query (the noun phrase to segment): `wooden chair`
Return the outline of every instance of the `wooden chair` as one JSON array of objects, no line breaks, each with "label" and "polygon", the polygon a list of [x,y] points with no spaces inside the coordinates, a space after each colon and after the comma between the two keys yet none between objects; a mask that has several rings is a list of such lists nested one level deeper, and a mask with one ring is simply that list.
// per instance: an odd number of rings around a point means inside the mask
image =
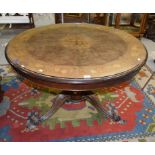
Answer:
[{"label": "wooden chair", "polygon": [[55,19],[56,23],[84,23],[82,22],[86,23],[89,23],[89,14],[87,13],[63,13],[59,14],[61,13],[56,13],[55,15]]},{"label": "wooden chair", "polygon": [[108,18],[108,14],[106,13],[61,13],[63,14],[58,13],[58,14],[56,13],[55,15],[55,19],[56,23],[91,23],[103,25],[107,25]]},{"label": "wooden chair", "polygon": [[93,23],[103,25],[108,25],[108,14],[106,13],[95,13],[95,16],[93,20]]},{"label": "wooden chair", "polygon": [[[135,16],[138,14],[131,14],[130,23],[126,25],[121,25],[121,21],[122,13],[117,13],[115,17],[115,28],[119,29],[123,29],[124,30],[129,31],[129,33],[130,33],[136,37],[142,37],[144,34],[146,30],[148,15],[150,15],[146,13],[142,13],[141,16],[141,20],[139,24],[139,26],[135,25]],[[126,29],[127,28],[129,29]]]}]

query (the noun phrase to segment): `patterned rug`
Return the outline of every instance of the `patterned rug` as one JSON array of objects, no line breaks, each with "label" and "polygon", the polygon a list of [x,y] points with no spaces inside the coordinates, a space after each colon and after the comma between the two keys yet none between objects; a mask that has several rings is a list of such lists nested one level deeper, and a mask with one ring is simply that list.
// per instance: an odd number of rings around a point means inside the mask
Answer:
[{"label": "patterned rug", "polygon": [[114,103],[122,118],[126,120],[126,124],[115,123],[108,119],[103,118],[100,113],[97,112],[95,108],[91,106],[88,102],[72,103],[66,104],[55,113],[53,117],[39,125],[35,130],[30,131],[26,129],[26,125],[28,113],[32,111],[36,111],[40,114],[44,114],[50,108],[52,99],[54,98],[57,92],[54,90],[47,88],[39,88],[39,86],[32,87],[32,84],[27,80],[17,76],[17,74],[13,72],[9,65],[0,65],[0,73],[3,77],[2,84],[2,88],[4,92],[4,97],[2,103],[0,103],[0,141],[155,141],[155,78],[155,74],[151,72],[149,68],[145,66],[132,81],[130,84],[126,83],[118,86],[103,89],[96,92],[101,103],[106,106],[110,103]]}]

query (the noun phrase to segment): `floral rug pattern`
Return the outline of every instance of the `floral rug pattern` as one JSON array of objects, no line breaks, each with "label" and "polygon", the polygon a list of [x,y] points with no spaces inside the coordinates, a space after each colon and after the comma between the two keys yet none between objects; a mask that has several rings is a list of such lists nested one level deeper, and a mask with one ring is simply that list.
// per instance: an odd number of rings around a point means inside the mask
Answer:
[{"label": "floral rug pattern", "polygon": [[18,76],[14,73],[9,65],[2,65],[0,68],[0,73],[2,77],[2,89],[4,92],[4,96],[3,100],[0,104],[0,141],[155,141],[154,134],[155,136],[155,74],[151,72],[149,68],[145,66],[136,76],[131,83],[124,83],[115,87],[105,88],[96,92],[99,99],[103,106],[107,106],[111,103],[114,104],[122,118],[126,120],[127,124],[120,124],[112,121],[101,116],[101,114],[97,112],[95,108],[91,106],[88,102],[72,103],[66,104],[61,108],[48,120],[39,125],[35,130],[30,131],[26,129],[26,124],[28,113],[32,111],[36,111],[40,114],[46,113],[52,104],[52,99],[56,96],[57,92],[54,90],[47,88],[40,89],[39,86],[32,86],[32,83]]}]

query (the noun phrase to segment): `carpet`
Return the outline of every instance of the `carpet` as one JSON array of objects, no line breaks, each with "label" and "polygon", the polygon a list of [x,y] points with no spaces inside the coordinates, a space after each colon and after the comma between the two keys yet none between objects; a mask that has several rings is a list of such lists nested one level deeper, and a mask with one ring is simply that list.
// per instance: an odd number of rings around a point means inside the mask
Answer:
[{"label": "carpet", "polygon": [[103,118],[100,113],[97,112],[95,108],[91,106],[88,102],[72,103],[66,104],[55,113],[53,117],[39,125],[38,128],[31,131],[27,130],[25,125],[27,120],[28,113],[32,111],[36,111],[40,114],[44,114],[50,107],[52,103],[51,101],[55,96],[57,92],[54,90],[47,88],[41,88],[35,85],[35,89],[33,84],[27,80],[20,77],[15,73],[14,73],[9,65],[0,65],[0,73],[3,78],[1,82],[4,93],[3,101],[0,104],[0,141],[20,141],[18,142],[27,141],[91,141],[154,141],[155,129],[155,74],[146,66],[137,74],[130,84],[126,83],[113,87],[105,88],[96,92],[100,101],[104,106],[108,106],[109,103],[114,103],[121,117],[127,121],[126,124],[122,124],[113,122],[109,119]]}]

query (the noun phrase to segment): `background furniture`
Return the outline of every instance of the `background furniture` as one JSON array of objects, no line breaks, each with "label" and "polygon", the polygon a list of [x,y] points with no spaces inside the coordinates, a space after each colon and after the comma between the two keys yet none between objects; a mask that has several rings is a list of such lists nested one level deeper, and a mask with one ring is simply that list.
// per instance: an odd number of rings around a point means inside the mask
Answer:
[{"label": "background furniture", "polygon": [[123,13],[119,13],[115,14],[111,14],[111,20],[109,24],[111,26],[113,26],[118,29],[124,30],[128,32],[136,37],[142,37],[144,34],[146,30],[147,25],[147,21],[148,17],[149,14],[145,13],[140,13],[142,14],[136,13],[129,13],[131,14]]},{"label": "background furniture", "polygon": [[152,39],[150,40],[155,41],[155,13],[151,13],[150,15],[149,13],[148,20],[148,25],[145,36],[146,37],[149,39]]},{"label": "background furniture", "polygon": [[55,19],[56,23],[89,23],[90,21],[90,14],[88,13],[56,13],[55,15]]},{"label": "background furniture", "polygon": [[93,18],[92,23],[97,24],[104,25],[108,25],[109,14],[107,13],[95,13],[95,16]]},{"label": "background furniture", "polygon": [[107,25],[108,23],[107,24],[108,18],[108,14],[106,13],[65,13],[59,14],[61,13],[56,13],[55,15],[56,23],[91,23],[103,25]]},{"label": "background furniture", "polygon": [[146,31],[147,26],[147,22],[148,16],[150,14],[144,13],[110,13],[112,14],[106,13],[66,13],[62,14],[55,14],[56,22],[57,23],[90,23],[104,25],[108,26],[112,26],[118,29],[120,29],[128,32],[136,37],[142,37]]},{"label": "background furniture", "polygon": [[10,24],[9,28],[13,27],[12,26],[12,24],[31,24],[32,28],[33,26],[33,20],[32,13],[0,13],[0,24]]}]

